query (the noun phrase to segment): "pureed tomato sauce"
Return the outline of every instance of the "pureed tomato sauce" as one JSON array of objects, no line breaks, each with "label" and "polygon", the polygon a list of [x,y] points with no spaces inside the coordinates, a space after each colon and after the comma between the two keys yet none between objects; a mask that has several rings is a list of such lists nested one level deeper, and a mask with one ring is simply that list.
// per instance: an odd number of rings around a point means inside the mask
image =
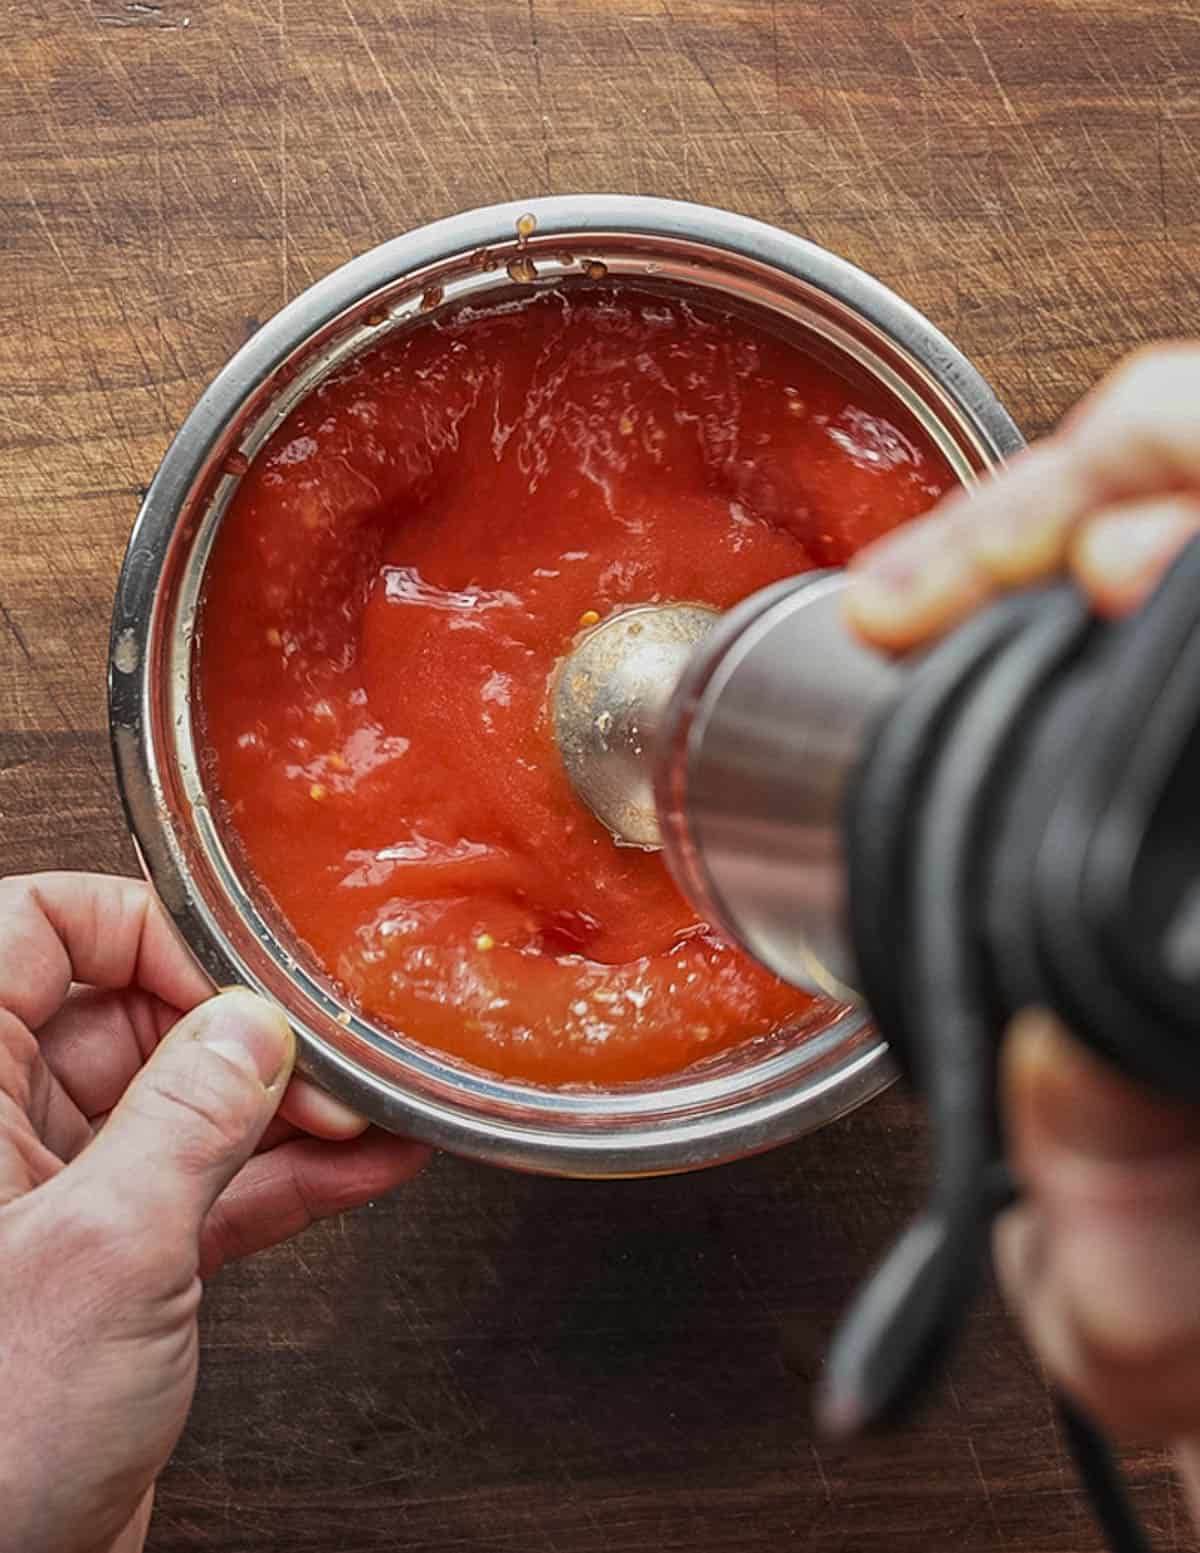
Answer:
[{"label": "pureed tomato sauce", "polygon": [[815,1012],[813,1002],[707,932],[677,892],[659,856],[618,846],[573,795],[552,740],[546,693],[557,664],[586,626],[627,604],[686,599],[726,608],[770,581],[839,562],[884,530],[927,509],[954,479],[924,435],[877,386],[853,382],[765,328],[681,297],[607,284],[540,291],[485,308],[460,310],[385,341],[320,386],[277,430],[245,476],[224,518],[207,571],[195,673],[209,783],[228,838],[313,957],[366,1014],[425,1044],[506,1076],[553,1084],[648,1079]]}]

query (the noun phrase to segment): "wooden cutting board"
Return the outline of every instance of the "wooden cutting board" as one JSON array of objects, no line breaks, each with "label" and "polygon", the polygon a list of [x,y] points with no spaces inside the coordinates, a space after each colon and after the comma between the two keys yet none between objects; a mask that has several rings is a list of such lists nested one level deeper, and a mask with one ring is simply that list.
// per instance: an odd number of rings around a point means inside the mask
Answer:
[{"label": "wooden cutting board", "polygon": [[[110,591],[140,490],[200,388],[259,322],[333,266],[401,229],[468,206],[540,193],[597,189],[679,196],[743,211],[807,235],[874,272],[933,318],[979,363],[1028,433],[1039,433],[1125,350],[1194,327],[1200,270],[1200,14],[1192,0],[741,0],[16,0],[0,15],[0,863],[6,871],[62,866],[133,868],[110,779],[102,689]],[[162,1484],[153,1547],[263,1553],[381,1549],[452,1553],[745,1553],[769,1549],[1086,1553],[1100,1545],[1062,1454],[1045,1389],[994,1299],[984,1300],[949,1384],[906,1433],[857,1452],[817,1443],[807,1423],[808,1389],[836,1311],[920,1191],[926,1150],[920,1121],[897,1094],[816,1138],[767,1158],[691,1179],[601,1186],[526,1180],[443,1159],[414,1188],[225,1275],[209,1292],[202,1380],[192,1424]],[[1193,1546],[1179,1493],[1155,1454],[1130,1456],[1136,1499],[1163,1553]]]}]

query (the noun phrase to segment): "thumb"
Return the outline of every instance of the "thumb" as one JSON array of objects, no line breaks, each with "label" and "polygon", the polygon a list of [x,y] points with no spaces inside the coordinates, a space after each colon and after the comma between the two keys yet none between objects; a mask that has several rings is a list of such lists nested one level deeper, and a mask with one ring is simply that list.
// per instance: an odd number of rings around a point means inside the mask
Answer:
[{"label": "thumb", "polygon": [[67,1170],[85,1169],[90,1190],[101,1189],[141,1224],[168,1225],[196,1240],[211,1205],[250,1156],[276,1110],[292,1071],[295,1039],[281,1011],[245,990],[230,990],[203,1003],[176,1024],[129,1086],[85,1154]]},{"label": "thumb", "polygon": [[1080,1045],[1049,1014],[1028,1012],[1015,1023],[1006,1045],[1005,1082],[1007,1116],[1017,1167],[1029,1197],[1000,1227],[997,1248],[1000,1273],[1036,1348],[1059,1383],[1113,1427],[1167,1437],[1195,1431],[1200,1421],[1200,1107],[1158,1097],[1127,1080]]}]

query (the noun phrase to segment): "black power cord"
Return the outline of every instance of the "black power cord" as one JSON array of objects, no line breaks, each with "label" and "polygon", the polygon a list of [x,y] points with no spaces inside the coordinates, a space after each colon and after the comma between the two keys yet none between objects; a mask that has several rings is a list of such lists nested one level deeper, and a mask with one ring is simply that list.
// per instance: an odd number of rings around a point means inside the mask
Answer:
[{"label": "black power cord", "polygon": [[1152,1553],[1152,1548],[1129,1504],[1119,1470],[1103,1435],[1080,1410],[1061,1396],[1057,1401],[1057,1409],[1078,1474],[1112,1553]]}]

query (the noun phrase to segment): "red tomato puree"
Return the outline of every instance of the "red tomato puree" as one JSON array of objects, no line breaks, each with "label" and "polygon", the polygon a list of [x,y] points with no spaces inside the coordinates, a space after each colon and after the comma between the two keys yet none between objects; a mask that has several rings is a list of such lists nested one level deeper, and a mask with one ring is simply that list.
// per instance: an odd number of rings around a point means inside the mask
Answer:
[{"label": "red tomato puree", "polygon": [[245,475],[222,523],[208,569],[196,668],[210,787],[229,840],[314,959],[364,1013],[422,1043],[503,1075],[554,1084],[648,1079],[822,1010],[709,932],[680,897],[659,856],[618,846],[573,795],[551,737],[546,693],[556,665],[588,624],[632,603],[686,599],[725,608],[780,577],[839,563],[880,532],[927,509],[954,480],[945,462],[893,401],[762,328],[683,299],[614,285],[580,285],[454,313],[383,342],[327,381],[280,426]]}]

